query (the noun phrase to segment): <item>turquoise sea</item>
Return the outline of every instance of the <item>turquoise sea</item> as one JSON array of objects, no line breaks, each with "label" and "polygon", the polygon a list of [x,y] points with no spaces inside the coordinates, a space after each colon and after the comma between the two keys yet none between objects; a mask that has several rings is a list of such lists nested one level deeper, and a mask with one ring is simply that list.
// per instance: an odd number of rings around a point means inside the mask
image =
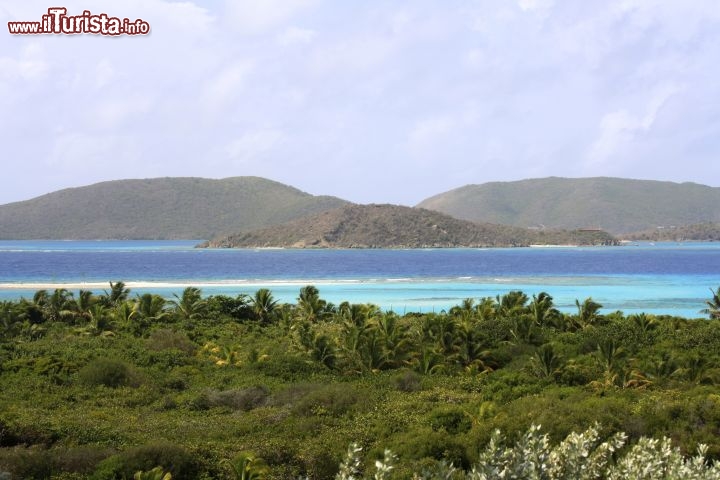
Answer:
[{"label": "turquoise sea", "polygon": [[294,302],[302,285],[313,284],[319,288],[322,297],[330,301],[370,302],[401,313],[411,311],[439,311],[457,304],[463,299],[499,295],[518,288],[529,294],[548,291],[563,311],[574,311],[576,299],[591,297],[603,305],[604,312],[617,310],[698,317],[712,289],[720,287],[720,243],[646,243],[616,247],[518,248],[502,249],[328,250],[261,249],[194,249],[195,241],[0,241],[0,299],[29,298],[39,288],[88,289],[101,292],[111,280],[129,283],[134,293],[157,292],[169,297],[190,285],[201,287],[205,294],[225,294],[252,293],[259,288],[268,286],[281,301]]}]

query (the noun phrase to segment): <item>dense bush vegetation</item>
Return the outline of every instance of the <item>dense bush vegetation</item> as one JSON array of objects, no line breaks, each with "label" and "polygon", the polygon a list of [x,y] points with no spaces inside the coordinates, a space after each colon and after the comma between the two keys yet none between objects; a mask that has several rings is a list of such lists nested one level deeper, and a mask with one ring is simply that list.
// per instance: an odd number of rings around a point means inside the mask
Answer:
[{"label": "dense bush vegetation", "polygon": [[[166,472],[180,478],[333,478],[340,467],[372,474],[376,460],[389,478],[436,478],[579,478],[571,475],[479,474],[481,465],[515,464],[521,456],[499,449],[498,428],[512,442],[539,449],[537,455],[559,458],[552,445],[617,445],[616,432],[626,432],[598,478],[657,478],[627,473],[641,462],[668,461],[677,467],[703,443],[708,461],[720,459],[720,301],[720,291],[714,291],[700,320],[648,315],[602,314],[600,305],[590,299],[578,301],[576,313],[559,313],[548,293],[531,296],[516,291],[497,298],[470,299],[444,313],[398,315],[367,304],[329,304],[313,286],[302,288],[296,305],[278,304],[268,290],[260,290],[252,297],[203,296],[193,287],[171,301],[152,294],[133,297],[120,281],[104,294],[39,291],[33,299],[0,303],[0,478],[131,478],[140,470],[144,478],[161,478]],[[585,431],[585,444],[570,434]],[[348,461],[347,446],[355,442],[356,448]],[[543,436],[531,425],[543,425]]]}]

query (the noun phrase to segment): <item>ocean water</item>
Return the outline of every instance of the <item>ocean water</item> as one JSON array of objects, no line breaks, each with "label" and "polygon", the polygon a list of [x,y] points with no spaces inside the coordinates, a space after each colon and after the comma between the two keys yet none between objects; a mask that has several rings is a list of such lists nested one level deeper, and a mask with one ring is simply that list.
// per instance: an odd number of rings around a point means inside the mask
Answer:
[{"label": "ocean water", "polygon": [[0,241],[0,299],[29,298],[39,288],[65,287],[74,290],[82,288],[100,292],[112,281],[121,280],[129,284],[134,293],[157,292],[169,297],[190,285],[198,286],[207,294],[251,294],[259,288],[268,286],[281,301],[295,301],[301,286],[312,284],[319,288],[322,297],[330,301],[370,302],[401,313],[411,311],[439,311],[458,304],[462,299],[499,295],[518,288],[529,294],[548,291],[562,310],[574,312],[576,299],[591,297],[603,305],[603,311],[643,312],[697,317],[710,295],[709,289],[720,287],[720,243],[647,243],[618,247],[521,248],[497,249],[319,250],[267,249],[194,249],[195,241]]}]

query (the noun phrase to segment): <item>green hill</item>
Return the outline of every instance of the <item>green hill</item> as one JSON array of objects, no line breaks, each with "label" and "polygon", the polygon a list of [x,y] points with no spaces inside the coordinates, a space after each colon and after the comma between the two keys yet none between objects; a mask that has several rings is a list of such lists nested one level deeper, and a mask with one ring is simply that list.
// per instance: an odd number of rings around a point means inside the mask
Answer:
[{"label": "green hill", "polygon": [[623,235],[623,239],[632,240],[661,241],[720,241],[720,223],[704,223],[684,226],[671,226],[646,230],[641,232],[637,232]]},{"label": "green hill", "polygon": [[201,246],[218,247],[243,247],[248,248],[269,247],[318,248],[402,248],[518,246],[534,244],[612,244],[615,240],[604,232],[537,231],[523,228],[489,224],[480,224],[456,219],[444,214],[424,209],[392,205],[350,205],[276,226],[216,239]]},{"label": "green hill", "polygon": [[575,179],[551,177],[510,182],[495,182],[478,185],[469,185],[434,196],[421,202],[417,206],[442,212],[462,219],[520,226],[542,226],[556,228],[569,228],[598,227],[612,233],[632,232],[664,226],[720,221],[720,189],[692,183],[679,183],[601,177]]},{"label": "green hill", "polygon": [[346,201],[334,197],[310,195],[290,186],[258,177],[235,177],[218,180],[197,178],[164,178],[112,181],[58,191],[29,200],[0,206],[0,239],[200,239],[277,224],[344,205]]}]

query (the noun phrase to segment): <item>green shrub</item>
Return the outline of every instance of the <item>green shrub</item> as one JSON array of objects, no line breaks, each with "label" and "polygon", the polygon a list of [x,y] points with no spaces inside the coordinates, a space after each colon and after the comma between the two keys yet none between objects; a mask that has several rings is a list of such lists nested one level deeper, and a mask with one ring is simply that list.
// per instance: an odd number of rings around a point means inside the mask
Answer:
[{"label": "green shrub", "polygon": [[524,372],[505,370],[498,370],[484,377],[482,381],[483,386],[482,390],[483,400],[506,403],[518,398],[542,392],[543,386],[538,379]]},{"label": "green shrub", "polygon": [[253,363],[252,367],[258,371],[268,376],[278,378],[287,381],[296,381],[301,378],[305,378],[314,373],[319,373],[325,370],[325,367],[318,363],[309,361],[294,355],[270,355],[268,359],[260,362]]},{"label": "green shrub", "polygon": [[156,467],[160,467],[164,470],[171,473],[173,480],[195,480],[199,473],[199,465],[194,457],[181,447],[170,443],[163,442],[133,448],[120,454],[110,457],[100,463],[91,477],[96,480],[119,480],[132,477],[138,471],[149,471]]},{"label": "green shrub", "polygon": [[209,400],[209,396],[208,392],[203,392],[191,399],[187,403],[187,407],[192,410],[198,411],[202,411],[210,409],[211,405]]},{"label": "green shrub", "polygon": [[197,345],[189,339],[186,333],[165,328],[153,330],[147,340],[148,349],[156,351],[169,350],[178,350],[188,355],[193,355],[197,349]]},{"label": "green shrub", "polygon": [[442,408],[433,411],[430,416],[430,426],[435,431],[439,431],[443,430],[451,434],[464,433],[470,430],[472,426],[471,420],[467,414],[462,409],[456,408]]},{"label": "green shrub", "polygon": [[87,475],[93,472],[100,461],[108,457],[109,451],[95,447],[84,447],[47,449],[43,448],[8,448],[0,449],[0,472],[4,471],[12,474],[11,478],[26,479],[42,479],[61,476],[68,477],[73,474],[80,475]]},{"label": "green shrub", "polygon": [[303,461],[297,450],[296,439],[267,437],[262,439],[261,443],[257,446],[257,455],[265,460],[265,461],[271,468],[276,478],[301,478],[301,473]]},{"label": "green shrub", "polygon": [[210,296],[207,300],[208,311],[211,317],[215,317],[219,315],[230,317],[236,320],[246,320],[254,318],[253,312],[246,295],[241,294],[236,297],[231,297],[224,295],[218,295]]},{"label": "green shrub", "polygon": [[297,384],[292,384],[285,388],[277,391],[268,399],[268,404],[275,406],[295,406],[300,400],[311,392],[318,390],[321,386],[317,384],[303,383],[295,383]]},{"label": "green shrub", "polygon": [[421,390],[421,379],[420,375],[413,371],[408,370],[399,374],[394,377],[394,382],[397,389],[403,392],[413,392]]},{"label": "green shrub", "polygon": [[13,478],[27,479],[28,480],[50,478],[57,470],[51,455],[47,450],[32,448],[21,448],[6,449],[0,450],[0,472],[9,472]]},{"label": "green shrub", "polygon": [[178,391],[182,391],[188,388],[189,383],[189,379],[187,374],[183,372],[174,371],[165,376],[162,382],[162,387],[166,389]]},{"label": "green shrub", "polygon": [[92,446],[80,446],[82,447],[55,449],[50,451],[54,459],[54,463],[58,471],[87,475],[91,474],[99,463],[110,456],[112,452],[108,450]]},{"label": "green shrub", "polygon": [[309,393],[297,402],[295,412],[301,415],[326,415],[338,416],[343,414],[350,410],[358,401],[358,395],[351,385],[343,384],[332,384],[323,386]]},{"label": "green shrub", "polygon": [[398,437],[390,446],[391,451],[398,453],[399,457],[417,460],[428,458],[436,460],[443,460],[447,462],[463,468],[468,468],[470,463],[466,447],[457,437],[443,431],[415,431]]},{"label": "green shrub", "polygon": [[243,389],[222,391],[212,391],[207,394],[207,404],[209,408],[216,407],[225,407],[237,410],[248,411],[263,405],[266,401],[269,395],[269,390],[264,386],[255,386]]},{"label": "green shrub", "polygon": [[86,385],[93,386],[104,386],[114,388],[130,385],[133,376],[130,367],[125,363],[117,360],[101,358],[92,361],[80,370],[78,376],[81,382]]},{"label": "green shrub", "polygon": [[304,474],[309,478],[315,480],[330,480],[334,479],[338,471],[339,457],[332,454],[325,449],[320,449],[319,451],[311,452],[306,452],[303,464]]},{"label": "green shrub", "polygon": [[0,447],[28,446],[39,445],[49,446],[58,439],[57,433],[48,430],[36,425],[28,425],[18,424],[0,419]]},{"label": "green shrub", "polygon": [[173,368],[185,366],[192,363],[193,359],[184,352],[177,349],[170,349],[166,350],[150,352],[137,363],[142,366],[159,368],[165,372],[172,370]]}]

